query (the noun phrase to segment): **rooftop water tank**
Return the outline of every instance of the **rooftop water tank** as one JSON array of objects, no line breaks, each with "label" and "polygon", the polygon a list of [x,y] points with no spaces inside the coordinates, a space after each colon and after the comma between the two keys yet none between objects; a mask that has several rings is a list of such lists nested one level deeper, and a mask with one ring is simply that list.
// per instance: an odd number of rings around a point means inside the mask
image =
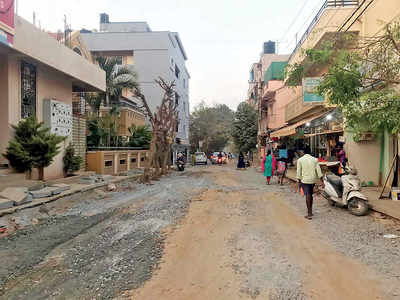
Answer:
[{"label": "rooftop water tank", "polygon": [[276,54],[276,43],[272,41],[267,41],[269,42],[264,42],[264,52],[262,53],[267,54]]}]

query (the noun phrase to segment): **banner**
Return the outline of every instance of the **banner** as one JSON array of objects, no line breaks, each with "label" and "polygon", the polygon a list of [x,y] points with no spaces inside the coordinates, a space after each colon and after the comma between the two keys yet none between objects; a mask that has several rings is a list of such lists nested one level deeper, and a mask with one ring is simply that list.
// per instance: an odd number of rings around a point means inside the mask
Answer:
[{"label": "banner", "polygon": [[315,92],[315,88],[318,87],[321,82],[321,78],[319,77],[309,77],[303,79],[303,102],[306,103],[320,102],[324,102],[324,96],[321,96]]},{"label": "banner", "polygon": [[2,43],[11,46],[13,45],[14,31],[15,26],[14,25],[14,0],[0,0],[0,43]]}]

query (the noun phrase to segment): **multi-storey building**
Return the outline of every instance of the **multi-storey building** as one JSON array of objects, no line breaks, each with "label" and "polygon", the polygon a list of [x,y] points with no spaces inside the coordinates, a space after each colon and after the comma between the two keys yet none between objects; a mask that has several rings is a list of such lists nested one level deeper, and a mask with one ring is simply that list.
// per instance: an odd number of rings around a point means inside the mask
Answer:
[{"label": "multi-storey building", "polygon": [[274,62],[279,62],[288,60],[288,55],[282,55],[276,54],[275,42],[269,41],[264,43],[262,53],[260,54],[260,58],[259,62],[252,64],[250,71],[249,86],[247,102],[251,105],[257,110],[258,114],[258,138],[259,142],[258,144],[261,151],[261,157],[263,154],[264,148],[264,144],[263,142],[268,129],[267,122],[267,110],[263,103],[264,91],[266,84],[265,78],[270,67]]},{"label": "multi-storey building", "polygon": [[[152,31],[146,22],[110,22],[108,14],[101,14],[100,19],[100,32],[81,33],[84,40],[88,48],[94,55],[117,56],[121,58],[122,63],[133,64],[135,70],[138,74],[138,78],[141,90],[146,98],[151,110],[154,111],[161,103],[163,91],[154,80],[160,77],[168,81],[175,81],[176,85],[176,89],[175,100],[178,108],[179,116],[179,121],[176,131],[176,142],[174,145],[175,152],[174,157],[178,151],[188,152],[190,146],[189,139],[189,84],[190,76],[185,64],[187,56],[178,33],[169,31]],[[127,90],[125,97],[133,103],[135,101]]]},{"label": "multi-storey building", "polygon": [[[309,98],[307,86],[313,86],[313,80],[322,77],[327,71],[329,65],[319,65],[312,68],[307,74],[301,90],[292,95],[287,95],[284,117],[287,126],[272,133],[271,137],[279,138],[302,135],[302,139],[312,147],[315,155],[328,156],[334,155],[333,148],[336,142],[341,143],[345,140],[345,148],[350,164],[358,169],[362,181],[378,184],[390,173],[390,161],[393,156],[397,138],[388,132],[382,132],[381,137],[360,142],[355,142],[351,132],[342,127],[340,115],[333,108],[328,106],[325,98],[315,95]],[[355,0],[326,0],[298,42],[288,61],[289,65],[304,64],[306,57],[306,49],[318,48],[323,42],[331,40],[334,36],[350,34],[362,37],[369,37],[378,36],[384,29],[385,25],[392,22],[399,21],[400,11],[400,2],[396,0],[371,0],[367,1]]]}]

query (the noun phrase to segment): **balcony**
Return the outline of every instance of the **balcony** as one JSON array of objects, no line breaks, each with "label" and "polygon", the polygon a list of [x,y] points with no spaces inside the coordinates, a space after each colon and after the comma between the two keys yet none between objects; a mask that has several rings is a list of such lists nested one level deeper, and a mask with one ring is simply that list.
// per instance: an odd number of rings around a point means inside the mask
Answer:
[{"label": "balcony", "polygon": [[305,103],[304,104],[302,96],[292,101],[286,105],[285,110],[285,122],[290,123],[296,122],[298,117],[302,116],[307,115],[313,111],[324,107],[324,103]]},{"label": "balcony", "polygon": [[[359,7],[359,0],[326,0],[323,4],[298,42],[295,48],[289,58],[289,64],[301,63],[304,58],[304,54],[300,50],[301,48],[306,49],[313,48],[322,40],[327,33],[337,32],[354,10]],[[356,24],[352,26],[352,31],[360,31],[360,24]]]}]

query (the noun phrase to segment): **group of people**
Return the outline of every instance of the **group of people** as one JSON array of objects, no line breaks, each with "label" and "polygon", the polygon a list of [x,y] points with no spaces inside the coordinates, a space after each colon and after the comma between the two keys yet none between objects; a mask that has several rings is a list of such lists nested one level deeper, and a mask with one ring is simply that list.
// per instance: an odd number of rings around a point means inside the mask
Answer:
[{"label": "group of people", "polygon": [[284,179],[286,175],[288,165],[290,161],[290,159],[286,157],[281,157],[277,160],[271,150],[268,150],[267,153],[262,161],[261,168],[266,178],[266,184],[270,185],[271,179],[276,173],[278,176],[278,180],[279,184],[283,185]]},{"label": "group of people", "polygon": [[[298,181],[298,190],[306,197],[307,213],[306,218],[311,220],[313,215],[312,206],[313,208],[313,196],[315,184],[320,181],[323,189],[324,184],[322,179],[323,175],[317,159],[311,155],[311,149],[307,146],[304,150],[304,155],[297,160],[297,170],[296,177]],[[278,182],[282,185],[284,180],[289,162],[289,158],[282,157],[277,160],[271,150],[268,150],[262,162],[261,168],[266,178],[266,183],[268,186],[271,182],[271,178],[276,174],[278,175]]]}]

